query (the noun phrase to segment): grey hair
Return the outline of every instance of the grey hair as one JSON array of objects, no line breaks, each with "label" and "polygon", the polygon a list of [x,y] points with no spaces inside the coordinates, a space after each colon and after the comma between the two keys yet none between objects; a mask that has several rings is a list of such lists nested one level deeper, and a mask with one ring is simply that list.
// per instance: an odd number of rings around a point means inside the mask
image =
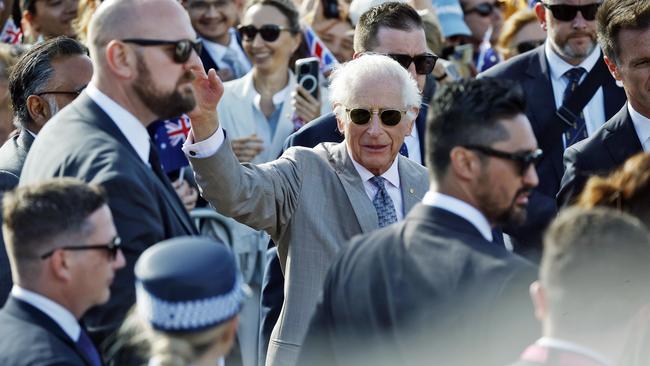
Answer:
[{"label": "grey hair", "polygon": [[411,77],[410,73],[394,60],[384,55],[372,54],[367,54],[341,65],[334,70],[330,77],[330,100],[335,109],[335,113],[341,117],[341,105],[348,105],[358,91],[358,84],[363,80],[370,78],[386,80],[392,82],[386,87],[395,88],[401,90],[403,99],[402,102],[407,109],[413,107],[419,108],[421,103],[421,96],[418,87],[417,82]]}]

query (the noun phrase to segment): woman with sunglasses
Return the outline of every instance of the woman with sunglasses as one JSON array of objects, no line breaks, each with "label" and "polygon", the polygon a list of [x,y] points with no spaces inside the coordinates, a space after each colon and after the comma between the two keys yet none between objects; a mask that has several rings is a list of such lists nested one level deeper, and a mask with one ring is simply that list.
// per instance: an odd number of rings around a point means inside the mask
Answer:
[{"label": "woman with sunglasses", "polygon": [[[251,71],[240,79],[224,83],[225,92],[218,109],[220,122],[232,141],[233,150],[241,162],[262,163],[276,158],[280,155],[284,141],[294,130],[294,119],[299,118],[303,121],[309,121],[328,111],[325,105],[309,94],[304,88],[297,86],[291,67],[292,57],[300,47],[302,38],[297,10],[290,0],[253,0],[248,3],[240,25],[238,29],[244,50],[253,64]],[[321,100],[325,100],[321,92]]]},{"label": "woman with sunglasses", "polygon": [[504,23],[497,47],[504,60],[533,49],[543,44],[546,39],[546,33],[540,25],[534,11],[527,9],[516,11],[510,18],[508,18]]}]

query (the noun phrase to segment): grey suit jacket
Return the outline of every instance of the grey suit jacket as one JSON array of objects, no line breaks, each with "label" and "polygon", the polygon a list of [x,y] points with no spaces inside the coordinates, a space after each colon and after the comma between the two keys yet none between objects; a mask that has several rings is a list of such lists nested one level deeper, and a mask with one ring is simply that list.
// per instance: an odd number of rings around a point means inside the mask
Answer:
[{"label": "grey suit jacket", "polygon": [[[277,160],[262,165],[239,164],[227,139],[215,155],[202,159],[190,159],[203,195],[220,212],[256,229],[267,231],[277,245],[282,269],[286,279],[284,292],[285,300],[280,316],[271,336],[266,365],[294,365],[329,267],[338,252],[345,247],[348,240],[357,234],[370,232],[378,227],[376,211],[365,191],[360,177],[354,167],[344,143],[337,144],[325,143],[310,149],[300,147],[290,148]],[[428,176],[425,168],[399,155],[398,166],[405,213],[421,200],[428,188]]]}]

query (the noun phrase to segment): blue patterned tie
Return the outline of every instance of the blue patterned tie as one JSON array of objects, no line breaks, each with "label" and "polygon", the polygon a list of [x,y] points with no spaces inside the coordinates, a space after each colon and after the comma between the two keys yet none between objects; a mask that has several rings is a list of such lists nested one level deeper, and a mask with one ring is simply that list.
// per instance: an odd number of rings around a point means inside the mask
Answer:
[{"label": "blue patterned tie", "polygon": [[87,333],[86,333],[82,327],[81,329],[79,338],[76,343],[78,348],[83,352],[86,357],[88,361],[90,361],[92,366],[100,366],[102,365],[99,353],[90,339]]},{"label": "blue patterned tie", "polygon": [[399,153],[405,157],[409,158],[409,154],[408,149],[406,143],[403,143],[399,151]]},{"label": "blue patterned tie", "polygon": [[375,176],[370,179],[370,182],[378,188],[378,191],[372,201],[377,213],[379,228],[384,227],[393,223],[397,222],[396,210],[392,201],[386,190],[383,177]]},{"label": "blue patterned tie", "polygon": [[[587,132],[584,117],[582,111],[581,111],[573,126],[568,129],[564,134],[565,140],[565,148],[566,148],[587,137]],[[573,93],[578,86],[581,78],[586,72],[585,68],[579,67],[573,68],[567,71],[564,75],[569,82],[564,92],[563,101],[566,101]]]}]

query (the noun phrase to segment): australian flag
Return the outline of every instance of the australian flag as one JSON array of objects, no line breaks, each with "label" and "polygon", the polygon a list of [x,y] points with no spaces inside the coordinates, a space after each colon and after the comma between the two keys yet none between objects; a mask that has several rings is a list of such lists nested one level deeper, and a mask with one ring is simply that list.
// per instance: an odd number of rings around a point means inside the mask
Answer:
[{"label": "australian flag", "polygon": [[7,19],[7,20],[0,34],[0,41],[4,43],[12,44],[13,45],[21,43],[22,39],[22,32],[20,28],[15,25],[12,19]]},{"label": "australian flag", "polygon": [[187,115],[183,115],[179,118],[155,122],[148,127],[149,133],[158,150],[163,170],[168,174],[176,171],[182,167],[190,165],[181,148],[189,133],[190,129],[190,119]]},{"label": "australian flag", "polygon": [[312,56],[318,58],[320,62],[320,69],[322,74],[326,75],[336,66],[338,65],[338,62],[334,56],[331,52],[325,45],[322,41],[316,34],[310,26],[304,25],[304,33],[306,42]]}]

